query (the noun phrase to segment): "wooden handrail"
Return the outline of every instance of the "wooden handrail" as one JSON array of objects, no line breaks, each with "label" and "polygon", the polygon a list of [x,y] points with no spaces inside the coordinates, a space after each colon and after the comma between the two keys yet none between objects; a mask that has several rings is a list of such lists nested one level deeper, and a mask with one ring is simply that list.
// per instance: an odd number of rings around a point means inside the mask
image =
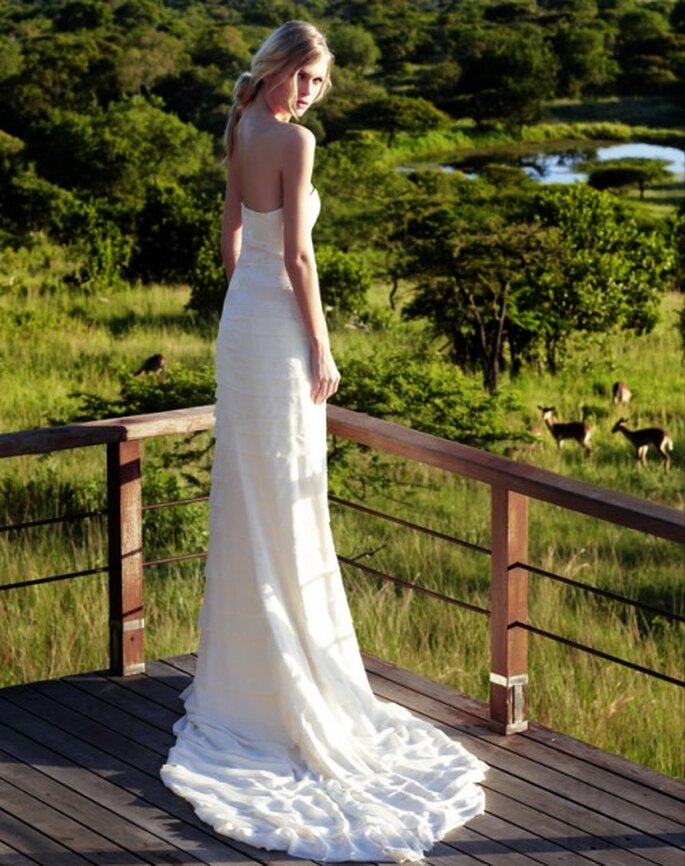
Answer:
[{"label": "wooden handrail", "polygon": [[[526,729],[527,633],[520,625],[527,623],[527,573],[521,565],[527,563],[528,501],[529,497],[681,544],[685,543],[685,516],[677,510],[501,457],[478,449],[335,406],[327,406],[328,433],[487,484],[491,489],[491,645],[490,705],[492,726],[506,734]],[[123,675],[141,670],[144,664],[144,644],[141,485],[142,440],[167,435],[185,435],[213,428],[215,407],[209,406],[0,434],[0,458],[99,445],[107,445],[110,597],[110,662],[113,672]]]},{"label": "wooden handrail", "polygon": [[331,406],[328,410],[328,432],[386,452],[391,453],[532,498],[677,542],[685,544],[685,515],[671,507],[651,502],[617,491],[607,489],[526,464],[521,464],[485,451],[345,409]]},{"label": "wooden handrail", "polygon": [[[673,508],[564,476],[465,445],[330,404],[327,410],[328,430],[331,434],[400,456],[571,510],[677,542],[685,544],[685,515]],[[214,406],[198,407],[16,432],[0,434],[0,458],[150,438],[166,435],[185,434],[212,429],[214,422]]]}]

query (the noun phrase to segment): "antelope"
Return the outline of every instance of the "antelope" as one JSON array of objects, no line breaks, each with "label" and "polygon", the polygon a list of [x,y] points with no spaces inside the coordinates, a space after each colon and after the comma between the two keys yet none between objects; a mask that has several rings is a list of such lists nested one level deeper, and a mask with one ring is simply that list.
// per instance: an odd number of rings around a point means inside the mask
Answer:
[{"label": "antelope", "polygon": [[629,440],[636,450],[636,459],[638,463],[646,465],[646,456],[650,444],[659,452],[664,470],[668,470],[670,459],[667,452],[673,450],[673,442],[669,435],[664,429],[656,427],[631,430],[626,427],[627,418],[620,418],[612,429],[612,433],[620,432]]},{"label": "antelope", "polygon": [[151,356],[145,360],[140,368],[134,375],[138,377],[146,373],[151,373],[162,374],[165,368],[166,362],[164,356],[158,353]]},{"label": "antelope", "polygon": [[632,393],[629,387],[623,381],[618,381],[613,384],[612,389],[613,401],[615,405],[623,407],[627,406],[631,399]]},{"label": "antelope", "polygon": [[555,440],[558,450],[564,440],[575,440],[588,456],[590,453],[589,441],[592,434],[592,428],[586,421],[577,421],[564,423],[554,422],[553,415],[556,407],[546,407],[538,406],[543,415],[543,419]]}]

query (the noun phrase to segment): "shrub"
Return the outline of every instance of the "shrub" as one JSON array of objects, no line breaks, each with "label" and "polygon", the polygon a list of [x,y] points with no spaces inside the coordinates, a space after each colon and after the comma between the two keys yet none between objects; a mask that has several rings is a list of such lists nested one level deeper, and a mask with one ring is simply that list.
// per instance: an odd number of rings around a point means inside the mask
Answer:
[{"label": "shrub", "polygon": [[359,313],[366,305],[367,294],[371,284],[371,275],[359,256],[353,253],[345,253],[331,246],[322,245],[317,248],[316,256],[319,279],[323,304],[342,312]]}]

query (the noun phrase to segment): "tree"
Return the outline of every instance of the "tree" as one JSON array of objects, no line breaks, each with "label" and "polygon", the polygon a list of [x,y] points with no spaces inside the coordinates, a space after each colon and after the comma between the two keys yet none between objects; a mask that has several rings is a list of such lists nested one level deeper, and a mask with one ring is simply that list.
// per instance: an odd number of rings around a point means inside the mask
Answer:
[{"label": "tree", "polygon": [[475,207],[466,203],[424,209],[408,229],[409,273],[416,285],[416,294],[404,312],[409,317],[428,317],[435,333],[447,337],[451,358],[464,369],[480,369],[487,389],[496,389],[502,364],[509,363],[514,373],[524,360],[541,356],[553,372],[559,367],[568,338],[572,332],[601,333],[615,329],[629,329],[641,333],[650,331],[657,321],[660,293],[674,281],[674,250],[663,232],[646,229],[625,206],[606,195],[581,186],[561,189],[548,188]]},{"label": "tree", "polygon": [[601,334],[611,330],[631,330],[637,333],[649,333],[658,320],[660,298],[663,291],[674,284],[675,254],[672,241],[663,230],[646,227],[637,220],[633,211],[620,201],[582,185],[566,188],[548,188],[539,190],[535,196],[534,211],[545,226],[556,227],[563,242],[563,264],[544,285],[547,300],[544,318],[544,339],[549,365],[554,369],[569,334],[574,330]]},{"label": "tree", "polygon": [[593,26],[579,27],[574,22],[559,30],[554,41],[554,46],[559,65],[557,95],[578,98],[582,93],[601,91],[613,82],[619,69],[611,55],[607,30],[598,22],[593,22]]},{"label": "tree", "polygon": [[316,257],[322,300],[324,304],[342,312],[353,313],[360,313],[365,307],[367,294],[371,284],[371,275],[358,255],[344,252],[332,246],[321,245],[317,247]]},{"label": "tree", "polygon": [[458,222],[448,213],[436,214],[431,218],[441,223],[440,229],[417,247],[417,294],[403,312],[409,318],[424,317],[429,319],[435,333],[447,337],[452,360],[466,370],[482,370],[484,387],[491,393],[497,390],[506,341],[513,324],[525,324],[527,308],[525,301],[546,269],[552,266],[555,241],[554,232],[541,230],[539,225],[496,220],[475,227]]},{"label": "tree", "polygon": [[389,96],[361,104],[353,113],[352,120],[358,127],[383,131],[388,134],[387,146],[392,146],[397,133],[401,131],[415,132],[439,127],[450,119],[425,99],[402,96]]},{"label": "tree", "polygon": [[150,93],[157,82],[175,73],[183,57],[183,49],[180,40],[169,34],[152,28],[135,30],[134,36],[120,51],[115,62],[116,74],[119,87],[123,94]]},{"label": "tree", "polygon": [[340,22],[333,27],[329,36],[329,40],[336,59],[336,64],[355,70],[358,74],[364,74],[372,71],[380,57],[380,51],[371,34],[362,27],[344,22]]},{"label": "tree", "polygon": [[435,65],[431,66],[418,76],[415,89],[417,95],[428,100],[441,110],[454,114],[458,113],[460,104],[459,95],[459,85],[462,75],[461,65],[452,59],[447,59]]},{"label": "tree", "polygon": [[519,135],[523,125],[534,122],[540,118],[545,101],[554,96],[557,64],[556,58],[537,27],[526,26],[515,30],[500,28],[471,31],[471,42],[465,41],[465,57],[457,57],[464,71],[461,86],[464,92],[471,95],[471,110],[474,118],[484,120],[501,120]]},{"label": "tree", "polygon": [[603,162],[591,169],[588,178],[588,185],[594,189],[601,190],[619,189],[636,186],[640,188],[640,199],[643,199],[645,187],[652,184],[663,182],[672,177],[667,167],[668,161],[636,158],[626,158]]},{"label": "tree", "polygon": [[42,125],[42,144],[38,164],[47,178],[65,187],[94,195],[140,203],[144,200],[146,187],[151,183],[175,182],[208,173],[219,165],[213,158],[211,137],[163,110],[159,100],[151,102],[139,95],[112,104],[105,110],[86,115],[72,111],[57,110],[47,113]]}]

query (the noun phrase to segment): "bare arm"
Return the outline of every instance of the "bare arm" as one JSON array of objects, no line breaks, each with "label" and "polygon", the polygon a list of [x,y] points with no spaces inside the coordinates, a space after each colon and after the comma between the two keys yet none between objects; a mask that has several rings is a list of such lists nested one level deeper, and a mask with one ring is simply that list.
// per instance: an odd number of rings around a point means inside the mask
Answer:
[{"label": "bare arm", "polygon": [[227,277],[230,282],[240,253],[242,236],[241,190],[239,181],[238,158],[237,150],[238,146],[236,142],[229,166],[221,229],[221,254]]},{"label": "bare arm", "polygon": [[322,305],[308,213],[308,200],[310,195],[315,143],[314,135],[304,127],[291,127],[288,131],[288,139],[284,149],[283,178],[284,262],[294,291],[311,349],[312,399],[320,404],[337,391],[340,377],[331,353],[328,332]]}]

